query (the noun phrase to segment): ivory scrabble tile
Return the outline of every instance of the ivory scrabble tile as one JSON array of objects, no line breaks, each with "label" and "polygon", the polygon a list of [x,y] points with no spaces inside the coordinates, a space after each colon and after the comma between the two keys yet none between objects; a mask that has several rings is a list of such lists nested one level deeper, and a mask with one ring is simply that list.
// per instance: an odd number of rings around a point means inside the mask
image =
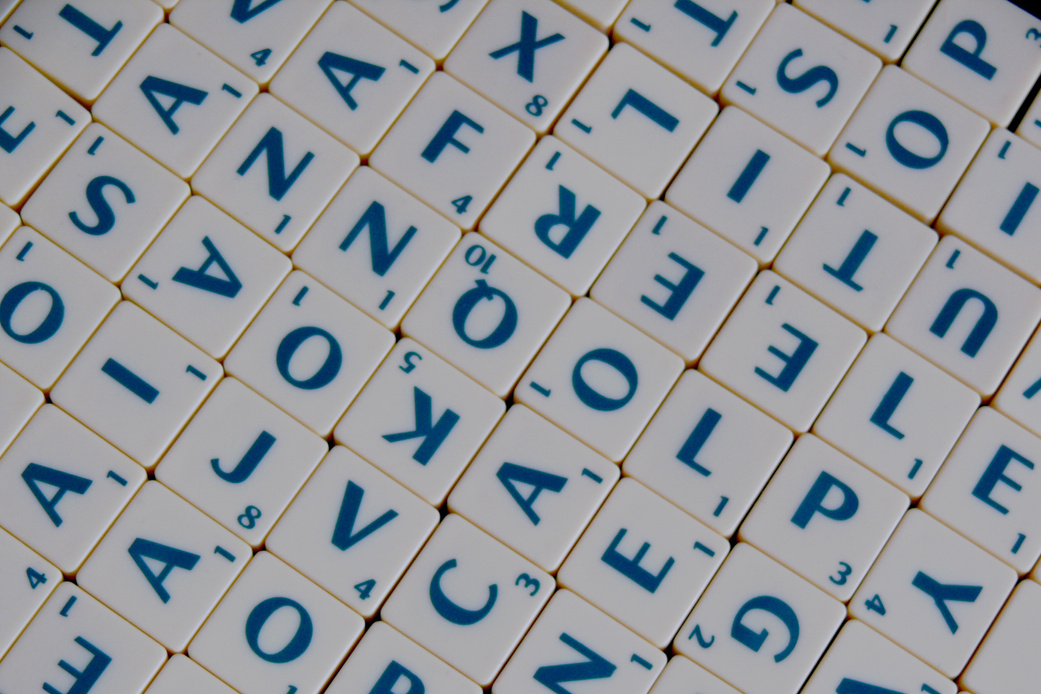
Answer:
[{"label": "ivory scrabble tile", "polygon": [[1041,399],[1036,398],[1041,389],[1041,340],[1035,336],[1021,353],[1016,363],[990,404],[1000,411],[1037,435],[1041,436],[1041,412],[1038,408]]},{"label": "ivory scrabble tile", "polygon": [[0,386],[6,395],[0,403],[0,452],[4,452],[37,410],[45,401],[44,394],[38,389],[4,364],[0,362]]},{"label": "ivory scrabble tile", "polygon": [[489,0],[447,0],[417,5],[409,0],[351,0],[352,4],[358,6],[383,24],[414,44],[440,64]]},{"label": "ivory scrabble tile", "polygon": [[1023,581],[1016,589],[961,678],[961,684],[980,694],[998,694],[1029,689],[1041,674],[1030,632],[1041,615],[1041,586],[1032,581]]},{"label": "ivory scrabble tile", "polygon": [[1,659],[49,596],[61,583],[62,575],[60,571],[5,530],[0,527],[0,548],[5,560],[0,569],[0,597],[0,655]]},{"label": "ivory scrabble tile", "polygon": [[692,685],[699,688],[707,694],[741,694],[737,690],[685,656],[673,655],[649,694],[684,694],[689,691]]},{"label": "ivory scrabble tile", "polygon": [[855,4],[851,3],[835,3],[828,0],[795,0],[794,5],[807,12],[881,57],[887,63],[896,62],[905,52],[937,0],[905,0],[900,2]]},{"label": "ivory scrabble tile", "polygon": [[180,694],[186,691],[191,691],[198,694],[235,694],[233,690],[185,655],[181,654],[174,654],[167,662],[146,691],[146,694]]},{"label": "ivory scrabble tile", "polygon": [[4,243],[16,229],[21,226],[21,220],[19,214],[15,212],[10,208],[0,202],[0,246]]},{"label": "ivory scrabble tile", "polygon": [[609,30],[625,6],[628,0],[556,0],[561,4],[585,19],[603,32]]}]

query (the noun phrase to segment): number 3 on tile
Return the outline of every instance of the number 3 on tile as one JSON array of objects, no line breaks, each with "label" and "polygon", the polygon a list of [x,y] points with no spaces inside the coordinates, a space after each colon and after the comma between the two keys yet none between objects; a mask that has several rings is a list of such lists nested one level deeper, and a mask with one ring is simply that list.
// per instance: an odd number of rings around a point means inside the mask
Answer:
[{"label": "number 3 on tile", "polygon": [[515,585],[531,589],[530,595],[534,596],[540,591],[540,582],[536,579],[533,578],[526,573],[522,573],[516,580]]}]

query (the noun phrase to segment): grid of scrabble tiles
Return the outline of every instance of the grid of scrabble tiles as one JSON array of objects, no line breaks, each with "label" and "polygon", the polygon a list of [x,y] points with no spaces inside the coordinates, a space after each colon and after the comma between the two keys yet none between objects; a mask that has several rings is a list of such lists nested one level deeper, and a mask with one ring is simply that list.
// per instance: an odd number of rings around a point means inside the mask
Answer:
[{"label": "grid of scrabble tiles", "polygon": [[1041,22],[1003,0],[911,0],[899,3],[749,0],[115,0],[106,3],[0,0],[0,692],[209,692],[418,694],[422,692],[813,693],[1033,691],[1040,675],[1035,626],[1041,617],[1041,488],[1034,465],[1041,459],[1041,340],[1029,341],[1040,319],[1041,100],[1028,102],[1041,68]]}]

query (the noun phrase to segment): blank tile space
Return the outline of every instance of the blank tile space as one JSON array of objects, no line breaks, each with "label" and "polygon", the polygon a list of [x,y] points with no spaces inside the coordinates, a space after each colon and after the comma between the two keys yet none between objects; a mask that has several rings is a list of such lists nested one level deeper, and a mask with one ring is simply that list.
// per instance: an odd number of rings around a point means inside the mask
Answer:
[{"label": "blank tile space", "polygon": [[181,694],[189,690],[195,694],[235,694],[233,690],[193,661],[182,654],[176,654],[171,657],[147,690],[145,694]]},{"label": "blank tile space", "polygon": [[0,570],[0,623],[0,660],[4,656],[50,594],[58,587],[62,579],[62,572],[45,560],[5,530],[0,527],[0,553],[5,558]]},{"label": "blank tile space", "polygon": [[0,454],[7,448],[40,406],[44,404],[44,394],[38,389],[4,364],[0,362],[0,386],[5,395],[0,404]]},{"label": "blank tile space", "polygon": [[353,4],[364,10],[383,24],[408,40],[438,62],[442,62],[488,1],[484,0],[457,0],[453,2],[430,2],[417,5],[409,0],[350,0]]},{"label": "blank tile space", "polygon": [[1041,586],[1031,581],[1024,581],[1016,589],[961,678],[962,685],[979,694],[997,694],[1028,689],[1041,677],[1041,665],[1037,660],[1031,633],[1041,616]]},{"label": "blank tile space", "polygon": [[878,55],[887,63],[896,62],[904,53],[937,0],[906,0],[899,2],[865,4],[849,3],[840,4],[824,0],[795,0],[794,5],[819,19]]}]

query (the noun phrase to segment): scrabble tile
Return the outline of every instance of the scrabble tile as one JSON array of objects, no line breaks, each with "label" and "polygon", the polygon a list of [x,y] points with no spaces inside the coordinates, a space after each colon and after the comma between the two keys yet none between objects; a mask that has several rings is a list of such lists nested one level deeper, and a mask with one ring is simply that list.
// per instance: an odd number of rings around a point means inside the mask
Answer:
[{"label": "scrabble tile", "polygon": [[999,694],[1003,692],[1026,691],[1036,682],[1041,672],[1030,633],[1041,616],[1041,586],[1032,581],[1024,581],[1017,587],[978,651],[961,678],[962,685],[980,694]]},{"label": "scrabble tile", "polygon": [[774,258],[831,173],[827,164],[739,108],[729,107],[724,109],[668,189],[665,201],[704,224],[765,264]]},{"label": "scrabble tile", "polygon": [[422,692],[432,694],[481,694],[482,689],[384,622],[376,622],[371,626],[326,690],[327,694],[370,694],[381,691],[386,692],[401,691],[401,685],[409,687],[408,691]]},{"label": "scrabble tile", "polygon": [[813,432],[898,487],[915,500],[922,495],[980,404],[980,397],[976,392],[883,333],[872,337],[815,423]]},{"label": "scrabble tile", "polygon": [[989,131],[989,126],[985,120],[896,66],[887,66],[882,71],[828,154],[828,161],[834,168],[851,176],[928,224],[934,220]]},{"label": "scrabble tile", "polygon": [[412,339],[403,337],[396,345],[334,430],[334,439],[350,448],[433,506],[440,506],[450,490],[504,413],[505,405],[501,400]]},{"label": "scrabble tile", "polygon": [[16,441],[0,459],[0,524],[68,575],[74,574],[146,480],[146,475],[141,467],[55,406],[46,404],[33,418]]},{"label": "scrabble tile", "polygon": [[15,230],[21,226],[21,220],[18,214],[5,205],[0,202],[0,246],[6,241]]},{"label": "scrabble tile", "polygon": [[624,321],[589,299],[583,298],[576,303],[522,378],[515,392],[515,400],[528,406],[615,462],[622,460],[679,376],[684,366],[682,359]]},{"label": "scrabble tile", "polygon": [[954,677],[963,669],[1015,584],[1015,571],[923,512],[912,508],[906,516],[850,603],[850,613],[949,677]]},{"label": "scrabble tile", "polygon": [[697,687],[696,691],[702,691],[706,694],[741,694],[740,692],[686,657],[675,655],[670,660],[649,694],[685,694],[690,691],[691,687]]},{"label": "scrabble tile", "polygon": [[44,396],[42,392],[0,361],[0,388],[4,393],[4,397],[0,404],[0,454],[8,447],[39,407],[44,404]]},{"label": "scrabble tile", "polygon": [[533,358],[570,305],[570,298],[567,293],[479,234],[469,234],[459,243],[406,315],[401,326],[402,334],[413,338],[429,348],[500,397],[507,397],[525,368]]},{"label": "scrabble tile", "polygon": [[5,559],[0,571],[0,618],[0,660],[3,657],[48,597],[61,582],[61,572],[6,531],[0,528],[0,551]]},{"label": "scrabble tile", "polygon": [[251,558],[248,546],[161,484],[150,482],[143,486],[76,575],[78,584],[173,652],[184,652],[191,638]]},{"label": "scrabble tile", "polygon": [[1041,514],[1038,501],[1041,496],[1041,489],[1033,483],[1031,472],[1037,460],[1041,460],[1041,440],[991,408],[985,407],[977,412],[922,500],[921,508],[1010,565],[1021,575],[1029,573],[1041,556]]},{"label": "scrabble tile", "polygon": [[270,83],[270,93],[282,100],[363,156],[367,156],[435,68],[434,62],[422,52],[361,11],[346,3],[335,2],[326,12]]},{"label": "scrabble tile", "polygon": [[555,135],[650,199],[658,198],[718,112],[718,106],[709,98],[631,46],[625,43],[614,46],[553,129]]},{"label": "scrabble tile", "polygon": [[[993,394],[1041,318],[1041,294],[1036,287],[958,239],[948,236],[942,240],[886,325],[887,333],[932,361],[986,397]],[[971,304],[965,316],[960,315]],[[951,330],[957,320],[958,328]]]},{"label": "scrabble tile", "polygon": [[574,15],[548,0],[492,0],[467,31],[445,63],[444,69],[541,134],[547,131],[606,52],[609,44],[607,37]]},{"label": "scrabble tile", "polygon": [[883,3],[836,3],[825,0],[795,0],[795,6],[807,12],[881,57],[887,64],[897,61],[905,52],[937,0],[917,0]]},{"label": "scrabble tile", "polygon": [[358,168],[305,236],[292,255],[294,263],[391,330],[397,329],[403,316],[460,238],[459,228],[368,166]]},{"label": "scrabble tile", "polygon": [[438,512],[343,446],[332,449],[268,538],[267,549],[300,571],[366,618],[373,617],[440,520]]},{"label": "scrabble tile", "polygon": [[1041,98],[1035,97],[1027,110],[1022,117],[1016,130],[1016,134],[1035,145],[1041,148]]},{"label": "scrabble tile", "polygon": [[54,691],[89,691],[102,679],[106,690],[138,694],[144,690],[166,660],[167,653],[161,646],[71,582],[64,582],[59,585],[21,637],[0,664],[0,690],[7,692]]},{"label": "scrabble tile", "polygon": [[14,10],[17,7],[21,0],[0,0],[0,22],[3,22]]},{"label": "scrabble tile", "polygon": [[805,215],[774,264],[773,269],[870,332],[879,332],[938,241],[936,233],[911,216],[844,174],[835,174]]},{"label": "scrabble tile", "polygon": [[752,258],[663,202],[654,200],[594,284],[590,296],[599,303],[650,335],[679,355],[690,365],[697,360],[755,274],[758,265]]},{"label": "scrabble tile", "polygon": [[1041,20],[1011,3],[994,0],[941,0],[901,63],[905,69],[971,108],[999,126],[1007,126],[1041,73],[1041,54],[1038,50],[1038,42],[1041,37]]},{"label": "scrabble tile", "polygon": [[260,552],[255,556],[189,646],[189,657],[239,691],[283,693],[292,689],[300,694],[317,694],[328,682],[364,629],[364,620],[268,552]]},{"label": "scrabble tile", "polygon": [[565,289],[573,296],[583,296],[645,209],[646,202],[643,197],[551,135],[541,140],[481,221],[481,232]]},{"label": "scrabble tile", "polygon": [[191,179],[193,190],[209,199],[283,252],[291,251],[361,161],[355,153],[269,94],[262,94],[252,103]]},{"label": "scrabble tile", "polygon": [[522,405],[513,405],[453,490],[448,500],[448,509],[463,516],[548,572],[556,571],[619,478],[617,466]]},{"label": "scrabble tile", "polygon": [[92,109],[93,116],[182,178],[191,176],[259,90],[256,83],[178,30],[165,24],[154,31],[105,90]]},{"label": "scrabble tile", "polygon": [[776,3],[769,0],[679,0],[631,0],[614,28],[613,36],[634,45],[661,62],[710,95],[717,96],[724,82]]},{"label": "scrabble tile", "polygon": [[446,0],[442,2],[426,2],[420,5],[408,0],[349,0],[355,5],[362,9],[386,26],[418,47],[440,64],[489,0]]},{"label": "scrabble tile", "polygon": [[1020,355],[1017,362],[990,404],[1005,415],[1011,418],[1037,435],[1041,436],[1041,413],[1038,409],[1039,400],[1034,398],[1041,389],[1039,382],[1041,373],[1041,339],[1034,337]]},{"label": "scrabble tile", "polygon": [[61,373],[119,300],[119,291],[66,252],[29,227],[21,227],[0,251],[0,358],[39,388],[49,390]]},{"label": "scrabble tile", "polygon": [[588,600],[659,648],[667,647],[680,625],[721,565],[729,550],[726,540],[634,480],[623,479],[618,484],[561,568],[558,577],[560,584]]},{"label": "scrabble tile", "polygon": [[237,380],[229,378],[222,381],[165,456],[156,470],[157,479],[253,547],[257,549],[328,450],[326,442]]},{"label": "scrabble tile", "polygon": [[91,114],[9,49],[0,47],[0,93],[4,93],[4,109],[0,114],[0,160],[4,165],[0,175],[0,201],[11,207],[18,208],[40,180],[90,121]]},{"label": "scrabble tile", "polygon": [[773,11],[723,86],[721,96],[724,103],[738,105],[766,122],[819,156],[826,153],[874,80],[882,65],[881,60],[810,16],[782,2]]},{"label": "scrabble tile", "polygon": [[323,438],[330,434],[336,422],[394,344],[393,334],[302,272],[297,271],[289,275],[237,343],[224,362],[229,374],[235,376],[293,416]]},{"label": "scrabble tile", "polygon": [[[666,664],[666,655],[614,621],[570,591],[563,590],[556,593],[495,682],[493,690],[494,694],[522,694],[532,691],[532,681],[551,691],[565,690],[562,684],[582,681],[585,692],[631,692],[635,694],[646,694]],[[580,658],[581,670],[574,668],[575,659]]]},{"label": "scrabble tile", "polygon": [[793,694],[798,691],[844,619],[846,610],[843,605],[746,543],[736,546],[677,636],[674,647],[677,653],[694,659],[707,669],[747,694]]},{"label": "scrabble tile", "polygon": [[925,692],[929,694],[956,694],[957,686],[928,666],[857,620],[850,620],[842,629],[807,685],[802,694],[832,694],[836,692],[892,692],[896,691]]},{"label": "scrabble tile", "polygon": [[146,691],[146,694],[180,694],[186,691],[190,691],[199,694],[235,694],[233,690],[193,661],[182,654],[176,654],[171,657]]},{"label": "scrabble tile", "polygon": [[1041,182],[1041,151],[1003,129],[996,129],[987,139],[938,219],[937,226],[943,233],[954,233],[1036,283],[1041,282],[1041,272],[1037,267],[1041,260],[1041,245],[1032,239],[1028,231],[1041,223],[1041,212],[1033,204],[1039,188],[1031,181]]},{"label": "scrabble tile", "polygon": [[602,31],[607,31],[615,21],[629,0],[555,0],[560,4],[579,15]]},{"label": "scrabble tile", "polygon": [[767,271],[757,277],[717,336],[701,361],[699,369],[764,410],[798,433],[806,432],[867,340],[863,330],[774,273]]},{"label": "scrabble tile", "polygon": [[102,4],[90,3],[78,7],[62,0],[35,0],[21,5],[0,31],[0,40],[79,100],[89,104],[94,101],[123,65],[163,18],[163,11],[153,4],[128,0],[119,0]]},{"label": "scrabble tile", "polygon": [[[534,133],[496,106],[446,73],[437,72],[430,78],[380,143],[370,158],[371,166],[465,229],[471,229],[535,141]],[[402,3],[380,0],[388,6]]]},{"label": "scrabble tile", "polygon": [[221,365],[132,304],[124,301],[117,306],[69,367],[51,392],[51,400],[149,470],[154,468],[160,457],[222,376]]},{"label": "scrabble tile", "polygon": [[907,495],[811,434],[800,437],[741,526],[738,538],[755,546],[840,601],[849,600],[909,506]]},{"label": "scrabble tile", "polygon": [[698,371],[691,370],[684,373],[625,460],[622,470],[721,534],[731,537],[791,444],[794,437],[790,430]]},{"label": "scrabble tile", "polygon": [[555,585],[552,577],[460,517],[454,513],[445,518],[409,569],[381,612],[381,618],[483,687],[490,684],[552,593]]},{"label": "scrabble tile", "polygon": [[329,5],[332,0],[291,0],[287,2],[255,3],[251,0],[234,2],[230,6],[205,0],[184,0],[170,13],[169,22],[207,47],[262,85],[266,85]]},{"label": "scrabble tile", "polygon": [[178,212],[133,268],[122,286],[123,294],[216,359],[222,359],[293,267],[288,258],[201,196],[192,196]]},{"label": "scrabble tile", "polygon": [[21,209],[25,223],[36,229],[114,284],[121,282],[132,266],[190,194],[189,186],[168,170],[101,124],[91,123]]}]

